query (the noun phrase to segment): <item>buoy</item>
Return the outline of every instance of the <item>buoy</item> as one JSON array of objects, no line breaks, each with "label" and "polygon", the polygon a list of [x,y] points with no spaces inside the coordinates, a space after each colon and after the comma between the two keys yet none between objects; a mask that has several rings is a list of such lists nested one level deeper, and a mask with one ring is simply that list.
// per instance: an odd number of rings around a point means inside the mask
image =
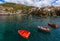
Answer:
[{"label": "buoy", "polygon": [[30,36],[30,32],[26,30],[18,30],[19,35],[26,39]]}]

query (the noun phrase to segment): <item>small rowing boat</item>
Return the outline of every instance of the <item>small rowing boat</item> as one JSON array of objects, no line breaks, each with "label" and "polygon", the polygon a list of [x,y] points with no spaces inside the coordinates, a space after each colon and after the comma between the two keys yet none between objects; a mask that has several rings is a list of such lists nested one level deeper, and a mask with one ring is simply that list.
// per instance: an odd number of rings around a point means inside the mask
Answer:
[{"label": "small rowing boat", "polygon": [[26,30],[18,30],[19,35],[26,39],[30,36],[30,32]]},{"label": "small rowing boat", "polygon": [[50,28],[49,28],[45,26],[38,26],[38,29],[46,32],[50,32]]},{"label": "small rowing boat", "polygon": [[54,28],[58,28],[58,25],[57,24],[49,23],[48,24],[48,25],[53,27]]}]

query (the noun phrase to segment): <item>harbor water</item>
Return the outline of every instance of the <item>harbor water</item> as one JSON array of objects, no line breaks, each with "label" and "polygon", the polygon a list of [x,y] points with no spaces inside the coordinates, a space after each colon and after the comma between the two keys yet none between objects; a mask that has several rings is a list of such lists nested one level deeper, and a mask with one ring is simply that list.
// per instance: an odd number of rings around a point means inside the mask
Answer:
[{"label": "harbor water", "polygon": [[[13,16],[0,16],[0,41],[60,41],[60,17],[51,17],[43,18],[32,16],[28,17],[27,15],[21,16],[22,15],[17,16],[15,15]],[[25,39],[21,37],[18,33],[18,30],[22,30],[21,29],[30,31],[31,33],[28,39]],[[38,30],[37,26],[46,26],[50,28],[51,29],[50,33],[43,32]],[[58,24],[58,28],[56,29],[53,28],[49,26],[48,25],[49,21],[50,22],[57,24]]]}]

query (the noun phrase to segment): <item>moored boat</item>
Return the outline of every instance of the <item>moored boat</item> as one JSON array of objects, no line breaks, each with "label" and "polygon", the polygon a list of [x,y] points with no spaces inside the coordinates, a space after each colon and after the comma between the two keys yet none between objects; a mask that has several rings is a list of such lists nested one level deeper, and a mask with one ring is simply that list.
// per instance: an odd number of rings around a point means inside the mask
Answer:
[{"label": "moored boat", "polygon": [[54,28],[58,28],[58,25],[57,24],[49,23],[48,24],[48,25],[53,27]]},{"label": "moored boat", "polygon": [[19,35],[26,39],[28,39],[29,35],[30,37],[30,32],[26,30],[18,30]]},{"label": "moored boat", "polygon": [[49,28],[45,26],[38,26],[38,29],[46,32],[50,32],[50,28]]}]

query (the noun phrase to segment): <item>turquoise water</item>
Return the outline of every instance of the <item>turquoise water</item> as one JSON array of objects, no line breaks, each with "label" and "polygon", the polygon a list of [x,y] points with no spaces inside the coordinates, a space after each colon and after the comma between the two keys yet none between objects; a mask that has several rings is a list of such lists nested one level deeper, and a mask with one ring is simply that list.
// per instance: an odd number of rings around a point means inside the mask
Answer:
[{"label": "turquoise water", "polygon": [[[32,16],[34,17],[21,16],[0,16],[0,41],[60,41],[60,21],[60,17],[52,17],[42,18],[36,17]],[[22,29],[30,31],[31,33],[28,39],[25,39],[20,36],[17,31],[20,29]],[[40,26],[38,25],[42,26],[45,25],[43,26],[48,26],[51,30],[51,32],[50,33],[46,33],[38,30],[37,26]],[[47,25],[48,22],[50,22],[58,24],[59,26],[57,29],[55,29]]]}]

